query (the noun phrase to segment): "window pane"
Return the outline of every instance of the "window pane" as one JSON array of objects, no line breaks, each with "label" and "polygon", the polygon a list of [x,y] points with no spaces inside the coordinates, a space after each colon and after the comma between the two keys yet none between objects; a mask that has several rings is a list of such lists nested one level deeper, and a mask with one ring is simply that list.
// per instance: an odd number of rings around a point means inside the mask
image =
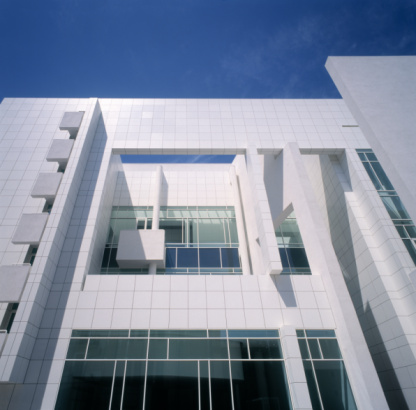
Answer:
[{"label": "window pane", "polygon": [[289,268],[289,264],[285,248],[279,248],[279,252],[283,268]]},{"label": "window pane", "polygon": [[178,248],[177,257],[177,266],[180,267],[198,267],[198,249],[196,248]]},{"label": "window pane", "polygon": [[250,354],[252,359],[282,359],[282,353],[280,344],[280,340],[276,339],[266,339],[262,340],[254,339],[250,339],[249,342],[250,350]]},{"label": "window pane", "polygon": [[171,339],[169,345],[169,359],[227,359],[228,357],[227,340],[203,339]]},{"label": "window pane", "polygon": [[221,250],[222,264],[223,268],[227,268],[240,267],[238,251],[238,248],[221,248]]},{"label": "window pane", "polygon": [[335,339],[335,331],[333,330],[326,329],[322,330],[318,330],[313,329],[309,330],[306,330],[306,333],[307,337],[316,337],[314,338],[324,337],[328,338],[329,337],[334,337]]},{"label": "window pane", "polygon": [[219,248],[200,248],[199,251],[200,263],[200,267],[203,268],[217,267],[221,267],[220,255],[220,251]]},{"label": "window pane", "polygon": [[125,363],[124,361],[117,361],[116,364],[115,376],[114,380],[112,400],[111,406],[111,410],[119,410],[121,405],[121,401],[123,384],[124,375]]},{"label": "window pane", "polygon": [[228,361],[211,361],[210,364],[211,394],[212,408],[214,410],[218,409],[225,410],[232,410],[231,392],[230,377],[230,371]]},{"label": "window pane", "polygon": [[252,410],[275,409],[291,409],[290,398],[286,375],[283,362],[257,361],[232,361],[231,363],[233,390],[234,402],[235,410]]},{"label": "window pane", "polygon": [[385,196],[381,197],[381,198],[392,220],[393,219],[410,219],[410,217],[407,212],[404,206],[399,197],[395,196],[393,197],[383,197]]},{"label": "window pane", "polygon": [[237,228],[236,219],[228,219],[229,224],[230,234],[231,243],[238,243],[238,237]]},{"label": "window pane", "polygon": [[319,339],[319,341],[324,359],[342,359],[341,353],[336,339]]},{"label": "window pane", "polygon": [[199,219],[198,224],[199,222],[199,243],[225,243],[224,229],[223,220],[221,219]]},{"label": "window pane", "polygon": [[195,361],[148,361],[148,368],[145,407],[146,410],[156,410],[165,409],[174,410],[195,409],[199,409],[198,388],[198,363]]},{"label": "window pane", "polygon": [[169,339],[149,339],[149,353],[148,355],[149,359],[167,359],[167,340]]},{"label": "window pane", "polygon": [[199,338],[208,336],[206,330],[150,330],[150,337],[160,337],[181,338],[187,338],[194,337]]},{"label": "window pane", "polygon": [[200,409],[203,410],[210,410],[210,399],[209,384],[208,365],[208,361],[201,361],[199,362],[200,370]]},{"label": "window pane", "polygon": [[314,361],[314,366],[322,401],[324,408],[333,409],[352,410],[356,410],[355,401],[353,397],[347,374],[342,361],[330,361]]},{"label": "window pane", "polygon": [[109,409],[114,366],[114,362],[82,361],[66,361],[58,395],[55,409],[60,410],[72,409],[75,410],[88,410],[96,408]]},{"label": "window pane", "polygon": [[147,339],[91,339],[89,345],[87,356],[88,359],[145,359],[147,351]]},{"label": "window pane", "polygon": [[69,346],[67,355],[67,359],[84,359],[87,345],[88,341],[88,339],[71,339]]},{"label": "window pane", "polygon": [[165,229],[165,243],[182,243],[183,239],[183,223],[182,219],[161,219],[159,223],[159,229]]},{"label": "window pane", "polygon": [[301,268],[305,268],[309,267],[309,265],[305,250],[304,248],[286,248],[287,253],[290,267],[294,267]]},{"label": "window pane", "polygon": [[250,330],[244,329],[237,329],[239,330],[233,329],[235,330],[228,330],[228,335],[230,338],[233,337],[237,337],[242,338],[240,337],[262,338],[266,338],[279,337],[279,333],[278,330],[262,330],[258,329],[256,330],[248,329]]},{"label": "window pane", "polygon": [[197,219],[188,219],[187,221],[187,225],[188,227],[186,233],[187,231],[186,239],[185,243],[186,242],[190,244],[195,243],[197,243]]},{"label": "window pane", "polygon": [[245,339],[230,339],[229,342],[230,358],[233,359],[249,359],[248,355],[247,340]]},{"label": "window pane", "polygon": [[176,248],[166,248],[166,268],[175,268],[176,266]]},{"label": "window pane", "polygon": [[308,342],[311,355],[313,359],[322,359],[317,339],[308,339]]},{"label": "window pane", "polygon": [[303,244],[302,240],[296,219],[286,219],[280,226],[280,227],[285,245],[299,244]]},{"label": "window pane", "polygon": [[304,339],[298,339],[299,346],[301,354],[302,359],[309,359],[309,352],[307,346],[306,340]]},{"label": "window pane", "polygon": [[381,166],[379,162],[375,162],[371,164],[378,178],[381,183],[384,190],[394,190],[394,188],[388,178]]},{"label": "window pane", "polygon": [[320,402],[318,390],[313,371],[312,366],[312,362],[308,360],[304,360],[303,362],[309,393],[313,409],[314,410],[321,410],[322,408]]},{"label": "window pane", "polygon": [[364,162],[363,164],[372,182],[376,189],[377,190],[382,190],[383,188],[376,176],[376,175],[371,166],[368,162]]},{"label": "window pane", "polygon": [[128,361],[126,371],[124,391],[123,398],[123,403],[122,410],[131,410],[142,409],[144,392],[145,373],[146,367],[146,361]]}]

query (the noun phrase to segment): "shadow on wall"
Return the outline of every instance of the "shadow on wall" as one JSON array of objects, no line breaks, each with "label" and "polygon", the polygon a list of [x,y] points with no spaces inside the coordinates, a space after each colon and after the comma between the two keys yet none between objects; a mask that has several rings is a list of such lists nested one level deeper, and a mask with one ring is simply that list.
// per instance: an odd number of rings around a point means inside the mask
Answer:
[{"label": "shadow on wall", "polygon": [[[71,260],[71,262],[62,267],[58,262],[58,267],[55,273],[53,281],[52,289],[65,289],[59,293],[59,307],[56,308],[56,297],[51,290],[45,310],[45,316],[48,316],[46,311],[55,312],[54,319],[49,323],[42,323],[35,344],[35,348],[47,343],[47,350],[44,355],[43,360],[42,370],[37,381],[38,385],[36,396],[39,399],[44,397],[48,380],[51,374],[51,369],[58,342],[58,331],[55,338],[48,338],[49,334],[52,329],[58,330],[64,328],[71,329],[73,317],[75,313],[74,301],[69,301],[70,292],[67,285],[72,283],[77,268],[76,267],[77,262]],[[88,156],[87,164],[80,187],[77,193],[76,202],[65,239],[63,249],[65,249],[68,241],[74,244],[72,248],[72,254],[79,254],[85,233],[90,212],[94,197],[91,193],[95,191],[97,185],[100,169],[103,163],[106,144],[108,138],[102,117],[98,121],[96,133]],[[75,212],[77,212],[77,204],[81,204],[83,209],[88,211],[74,217]],[[99,207],[98,215],[102,214],[103,199],[101,199]],[[42,342],[41,337],[42,334],[48,335]],[[108,186],[104,184],[103,197]],[[111,162],[111,156],[107,159]],[[61,252],[60,261],[63,256]],[[43,390],[38,389],[41,386]]]},{"label": "shadow on wall", "polygon": [[[334,165],[328,155],[319,155],[319,166],[323,183],[323,193],[325,198],[326,210],[328,217],[331,240],[358,318],[383,389],[390,408],[400,410],[408,408],[398,380],[387,352],[386,346],[380,333],[371,307],[363,293],[364,278],[359,276],[365,272],[360,272],[357,263],[357,256],[353,245],[363,239],[361,233],[353,239],[351,227],[357,223],[349,208],[345,196],[348,187],[343,187],[334,169]],[[350,186],[348,166],[346,158],[344,153],[339,165]],[[384,293],[385,289],[379,280],[382,290],[379,294]],[[388,373],[388,377],[383,377],[383,373]],[[375,268],[373,262],[369,265]]]},{"label": "shadow on wall", "polygon": [[291,276],[287,275],[278,275],[273,278],[273,281],[276,288],[284,303],[286,308],[293,307],[297,307],[297,304]]}]

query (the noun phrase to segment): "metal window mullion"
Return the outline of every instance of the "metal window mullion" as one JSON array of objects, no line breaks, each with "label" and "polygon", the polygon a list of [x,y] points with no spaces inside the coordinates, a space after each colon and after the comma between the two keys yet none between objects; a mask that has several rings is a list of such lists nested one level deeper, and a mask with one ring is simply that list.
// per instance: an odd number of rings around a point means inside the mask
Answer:
[{"label": "metal window mullion", "polygon": [[117,360],[114,361],[113,378],[112,383],[110,396],[109,405],[108,409],[111,410],[111,407],[113,394],[115,379],[115,374],[117,366]]},{"label": "metal window mullion", "polygon": [[127,364],[127,360],[124,360],[124,368],[123,379],[123,383],[121,387],[121,393],[120,408],[120,410],[123,403],[124,397],[124,387],[126,384],[126,380]]},{"label": "metal window mullion", "polygon": [[[319,387],[316,376],[314,365],[314,361],[312,357],[311,352],[309,347],[308,338],[305,338],[308,351],[311,363],[312,369],[312,371],[314,379],[318,394],[318,396],[321,406],[322,409],[324,410],[324,408],[321,396]],[[305,333],[306,335],[306,332]]]},{"label": "metal window mullion", "polygon": [[87,353],[89,348],[90,338],[88,338],[87,344],[84,356],[84,360],[88,359],[87,358]]},{"label": "metal window mullion", "polygon": [[147,387],[147,383],[148,365],[149,350],[150,344],[150,332],[149,330],[147,341],[148,341],[147,346],[146,361],[145,368],[144,387],[143,397],[142,410],[145,410],[145,406]]},{"label": "metal window mullion", "polygon": [[198,369],[198,406],[199,410],[201,410],[201,383],[200,378],[201,380],[200,373],[200,360],[197,361]]}]

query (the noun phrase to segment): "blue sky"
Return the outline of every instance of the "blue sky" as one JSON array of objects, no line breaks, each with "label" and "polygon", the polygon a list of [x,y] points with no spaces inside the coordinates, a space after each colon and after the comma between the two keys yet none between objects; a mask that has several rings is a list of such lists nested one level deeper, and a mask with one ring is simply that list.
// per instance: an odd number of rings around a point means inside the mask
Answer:
[{"label": "blue sky", "polygon": [[416,0],[410,0],[284,0],[40,0],[0,0],[0,99],[6,97],[90,97],[207,98],[337,98],[340,97],[323,66],[328,55],[403,55],[416,54]]},{"label": "blue sky", "polygon": [[174,0],[0,0],[0,100],[6,97],[27,97],[208,98],[340,98],[338,93],[324,67],[328,55],[416,55],[416,0]]}]

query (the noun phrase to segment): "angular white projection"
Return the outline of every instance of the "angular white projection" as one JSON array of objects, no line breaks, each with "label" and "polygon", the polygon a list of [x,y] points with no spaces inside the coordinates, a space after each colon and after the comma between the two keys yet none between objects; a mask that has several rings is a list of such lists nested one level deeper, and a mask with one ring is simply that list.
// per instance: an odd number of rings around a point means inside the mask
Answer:
[{"label": "angular white projection", "polygon": [[121,230],[120,235],[116,259],[119,266],[123,269],[127,269],[142,268],[148,266],[151,262],[156,262],[158,268],[162,268],[165,267],[165,230]]}]

